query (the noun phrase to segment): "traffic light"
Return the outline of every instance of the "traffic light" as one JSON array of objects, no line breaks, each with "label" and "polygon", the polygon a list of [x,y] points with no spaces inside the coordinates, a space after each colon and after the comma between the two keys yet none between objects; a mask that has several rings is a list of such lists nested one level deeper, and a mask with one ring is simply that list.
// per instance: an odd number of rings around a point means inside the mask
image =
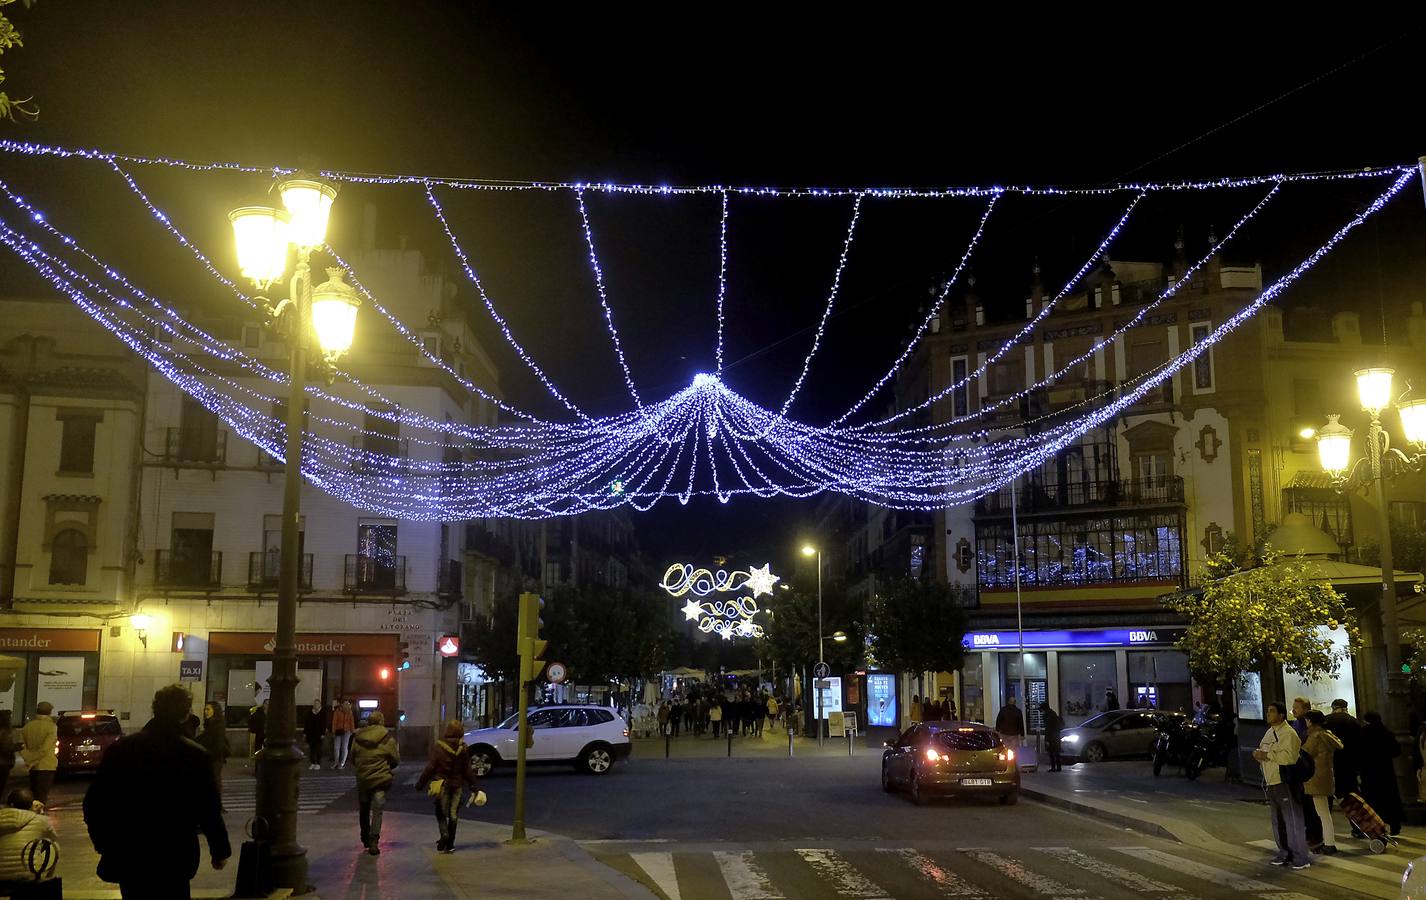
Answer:
[{"label": "traffic light", "polygon": [[378,673],[379,680],[383,683],[387,683],[390,681],[392,674],[392,667],[383,665],[379,668]]},{"label": "traffic light", "polygon": [[549,642],[540,638],[540,630],[543,624],[540,613],[545,601],[538,595],[530,593],[520,594],[518,621],[518,648],[520,659],[520,679],[522,684],[534,680],[536,672],[536,661],[542,658]]},{"label": "traffic light", "polygon": [[401,640],[398,644],[398,651],[396,665],[397,671],[404,671],[410,669],[411,665],[409,653],[409,643]]}]

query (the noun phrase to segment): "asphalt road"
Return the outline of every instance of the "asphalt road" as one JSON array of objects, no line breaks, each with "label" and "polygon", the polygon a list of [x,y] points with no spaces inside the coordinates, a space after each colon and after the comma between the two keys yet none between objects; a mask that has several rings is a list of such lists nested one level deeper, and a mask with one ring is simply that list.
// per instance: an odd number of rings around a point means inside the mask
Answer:
[{"label": "asphalt road", "polygon": [[[852,758],[634,759],[603,776],[580,775],[567,768],[533,768],[527,780],[527,826],[572,837],[598,860],[669,900],[788,900],[836,897],[887,898],[977,897],[1168,898],[1248,897],[1287,900],[1390,896],[1363,883],[1364,892],[1318,879],[1320,866],[1298,873],[1266,865],[1267,852],[1232,858],[1132,832],[1027,800],[1011,807],[988,801],[940,801],[917,808],[905,796],[884,794],[879,787],[877,756]],[[346,773],[304,773],[301,828],[355,828],[355,781]],[[508,825],[513,815],[514,771],[502,768],[484,782],[490,801],[484,808],[464,808],[462,817]],[[402,767],[388,810],[429,814],[429,801],[411,786],[420,766]],[[235,767],[225,780],[225,801],[238,815],[251,808],[252,777]],[[63,808],[77,806],[85,781],[61,781],[53,798]]]}]

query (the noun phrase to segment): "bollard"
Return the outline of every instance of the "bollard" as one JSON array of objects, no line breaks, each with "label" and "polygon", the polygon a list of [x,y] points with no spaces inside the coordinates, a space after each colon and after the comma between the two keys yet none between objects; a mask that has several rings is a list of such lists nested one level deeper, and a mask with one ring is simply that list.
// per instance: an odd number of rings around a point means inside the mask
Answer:
[{"label": "bollard", "polygon": [[733,733],[729,730],[727,737],[727,757],[731,758],[732,745],[733,737]]},{"label": "bollard", "polygon": [[671,737],[667,732],[665,735],[665,757],[666,759],[670,757],[670,751]]},{"label": "bollard", "polygon": [[846,732],[848,753],[849,757],[853,756],[853,735],[850,730]]},{"label": "bollard", "polygon": [[789,721],[789,725],[787,729],[788,741],[788,754],[789,758],[792,758],[794,754],[794,740],[795,730]]}]

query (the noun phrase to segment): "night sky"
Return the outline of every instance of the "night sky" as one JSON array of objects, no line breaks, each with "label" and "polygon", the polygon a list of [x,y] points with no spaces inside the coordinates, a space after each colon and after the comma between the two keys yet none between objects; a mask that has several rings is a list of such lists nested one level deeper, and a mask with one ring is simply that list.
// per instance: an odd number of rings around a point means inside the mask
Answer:
[{"label": "night sky", "polygon": [[[4,137],[146,155],[492,179],[858,187],[1027,183],[1095,185],[1139,178],[1175,179],[1402,164],[1426,152],[1418,16],[1289,22],[1189,5],[1155,8],[1170,17],[1054,18],[1023,8],[1003,20],[850,17],[829,7],[778,20],[764,7],[667,7],[596,13],[529,4],[530,16],[477,12],[457,3],[137,3],[45,0],[6,7],[26,41],[2,59],[11,97],[36,96],[40,121],[3,125]],[[590,412],[617,413],[629,404],[601,317],[574,202],[568,194],[444,193],[441,198],[500,310],[550,376]],[[663,398],[713,366],[718,257],[718,198],[589,196],[612,309],[644,399]],[[734,199],[730,215],[725,375],[734,388],[764,405],[780,406],[810,348],[851,213],[850,199]],[[792,415],[818,423],[837,416],[888,368],[933,283],[953,268],[980,214],[983,200],[867,201],[826,339]],[[154,291],[196,306],[222,302],[100,164],[1,158],[0,174]],[[1128,200],[1007,199],[997,211],[973,270],[993,318],[1019,311],[1036,257],[1052,289],[1076,269]],[[1426,212],[1417,185],[1285,301],[1361,309],[1368,336],[1411,296],[1426,298]],[[640,520],[644,544],[656,558],[731,553],[789,563],[808,505],[749,500],[666,503]],[[1280,275],[1382,189],[1373,184],[1290,190],[1228,255]],[[1150,199],[1113,256],[1167,261],[1181,224],[1192,256],[1262,196],[1263,188]],[[220,265],[229,265],[226,210],[265,187],[250,176],[178,174],[142,167],[133,174]],[[381,204],[383,242],[403,236],[452,273],[455,262],[416,188],[345,188],[334,216],[333,245],[355,242],[363,201]],[[511,401],[547,415],[557,409],[491,330],[487,338]],[[8,259],[0,263],[8,294],[40,290]]]}]

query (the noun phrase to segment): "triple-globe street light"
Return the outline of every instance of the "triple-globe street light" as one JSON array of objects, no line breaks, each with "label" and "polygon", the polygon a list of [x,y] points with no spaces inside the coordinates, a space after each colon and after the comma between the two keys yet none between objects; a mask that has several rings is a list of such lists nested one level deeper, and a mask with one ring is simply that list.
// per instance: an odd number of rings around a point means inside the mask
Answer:
[{"label": "triple-globe street light", "polygon": [[[1355,372],[1360,406],[1369,417],[1362,458],[1352,461],[1353,431],[1340,423],[1338,414],[1329,415],[1327,423],[1316,434],[1320,462],[1339,493],[1365,488],[1372,489],[1377,510],[1380,545],[1381,588],[1380,611],[1387,672],[1387,723],[1396,733],[1406,730],[1406,687],[1401,658],[1401,635],[1398,620],[1390,521],[1384,482],[1401,474],[1420,471],[1426,463],[1426,400],[1409,390],[1393,401],[1393,378],[1395,370],[1389,367],[1368,367]],[[1381,420],[1382,413],[1395,404],[1403,433],[1413,451],[1409,454],[1391,446],[1390,437]]]},{"label": "triple-globe street light", "polygon": [[266,837],[271,847],[271,868],[264,880],[276,888],[307,889],[307,862],[304,848],[297,843],[296,829],[300,767],[304,759],[295,737],[295,691],[298,681],[295,639],[300,570],[300,500],[305,388],[313,339],[320,354],[314,366],[327,368],[351,348],[360,300],[355,290],[344,282],[341,268],[327,268],[328,281],[314,287],[310,266],[312,251],[325,243],[328,220],[337,189],[324,181],[299,174],[276,183],[284,208],[258,205],[240,207],[230,214],[240,271],[262,292],[284,277],[295,249],[296,263],[285,300],[255,297],[291,351],[285,429],[284,480],[277,621],[270,688],[270,709],[264,746],[257,758],[255,837]]}]

